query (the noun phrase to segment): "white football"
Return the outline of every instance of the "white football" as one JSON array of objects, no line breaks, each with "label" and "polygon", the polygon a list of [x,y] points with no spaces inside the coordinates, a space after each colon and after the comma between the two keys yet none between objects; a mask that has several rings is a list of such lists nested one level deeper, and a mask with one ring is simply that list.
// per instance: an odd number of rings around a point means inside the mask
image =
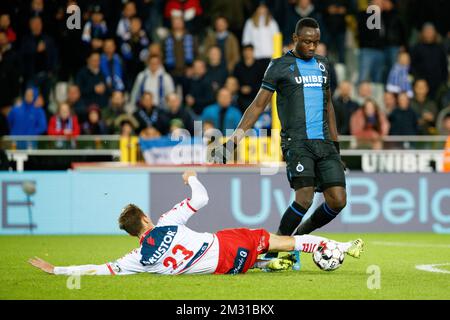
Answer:
[{"label": "white football", "polygon": [[337,269],[341,266],[343,262],[345,257],[345,253],[339,249],[338,245],[335,241],[329,240],[321,243],[316,249],[313,253],[312,256],[314,262],[321,270],[328,271],[332,271]]}]

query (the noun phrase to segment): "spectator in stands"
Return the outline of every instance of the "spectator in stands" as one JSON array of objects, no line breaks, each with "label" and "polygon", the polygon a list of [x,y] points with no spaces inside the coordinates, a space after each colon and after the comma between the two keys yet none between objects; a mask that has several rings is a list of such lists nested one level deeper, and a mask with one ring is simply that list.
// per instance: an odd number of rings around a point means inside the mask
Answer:
[{"label": "spectator in stands", "polygon": [[120,137],[123,138],[128,138],[132,136],[136,136],[135,131],[137,127],[133,125],[133,124],[130,120],[126,119],[125,119],[120,122]]},{"label": "spectator in stands", "polygon": [[12,44],[16,41],[17,37],[17,36],[14,30],[11,25],[11,22],[10,15],[6,13],[4,13],[0,15],[0,31],[1,31],[5,32],[6,38],[7,36],[8,43]]},{"label": "spectator in stands", "polygon": [[96,52],[91,52],[87,59],[87,65],[81,69],[78,73],[76,77],[76,83],[79,87],[81,91],[82,98],[86,105],[97,104],[102,108],[107,106],[108,101],[108,97],[109,95],[105,77],[100,69],[100,54]]},{"label": "spectator in stands", "polygon": [[170,121],[177,119],[181,121],[184,129],[186,129],[192,137],[194,134],[194,115],[188,110],[182,106],[182,100],[176,93],[172,93],[166,96],[166,104],[168,107],[168,116]]},{"label": "spectator in stands", "polygon": [[213,121],[207,120],[203,120],[202,123],[203,141],[207,143],[205,144],[208,144],[214,141],[216,135],[218,134],[214,131],[218,130],[214,127],[214,125]]},{"label": "spectator in stands", "polygon": [[450,104],[450,72],[448,75],[448,80],[440,86],[436,95],[436,102],[439,110],[443,109]]},{"label": "spectator in stands", "polygon": [[436,129],[435,122],[438,112],[435,102],[428,98],[428,94],[429,90],[428,85],[425,79],[417,79],[414,84],[414,97],[411,101],[411,109],[415,112],[418,117],[418,121],[420,133],[427,135],[432,134],[436,134]]},{"label": "spectator in stands", "polygon": [[388,115],[394,110],[397,104],[396,95],[391,92],[386,91],[383,96],[384,112]]},{"label": "spectator in stands", "polygon": [[145,32],[142,28],[142,23],[140,17],[132,17],[130,20],[130,35],[129,39],[121,42],[120,48],[121,54],[123,58],[126,72],[126,87],[130,88],[132,85],[139,72],[145,68],[145,61],[147,61],[148,56],[148,52],[149,40]]},{"label": "spectator in stands", "polygon": [[217,94],[217,101],[216,103],[205,108],[202,114],[202,121],[212,121],[215,127],[225,134],[227,129],[232,130],[236,129],[240,121],[242,114],[236,107],[231,104],[232,99],[231,92],[225,88],[221,88]]},{"label": "spectator in stands", "polygon": [[172,78],[163,67],[161,57],[153,55],[148,57],[148,65],[146,69],[139,73],[134,83],[131,95],[131,102],[134,107],[139,100],[143,92],[150,92],[152,95],[152,103],[161,108],[166,108],[164,98],[168,94],[175,92],[175,86]]},{"label": "spectator in stands", "polygon": [[203,13],[203,9],[200,0],[167,0],[164,10],[164,17],[168,22],[173,17],[181,17],[185,20],[186,27],[190,32],[196,34],[200,29],[200,19]]},{"label": "spectator in stands", "polygon": [[[331,94],[333,96],[335,91],[337,87],[337,81],[338,83],[337,75],[335,69],[334,63],[330,61],[329,60],[328,69],[329,75],[329,79]],[[324,43],[319,43],[317,46],[316,50],[316,54],[326,57],[328,56],[328,52],[327,47]]]},{"label": "spectator in stands", "polygon": [[300,19],[308,17],[316,20],[319,24],[322,33],[325,29],[324,28],[325,26],[323,22],[321,13],[317,9],[314,5],[311,0],[295,0],[290,2],[289,8],[285,15],[285,19],[283,29],[282,31],[283,35],[283,44],[288,45],[292,40],[292,35],[294,32],[297,23]]},{"label": "spectator in stands", "polygon": [[338,94],[336,98],[333,103],[334,109],[335,109],[337,129],[339,134],[344,135],[350,135],[350,119],[352,115],[359,107],[359,106],[356,102],[352,100],[352,92],[353,88],[351,83],[348,81],[342,81],[339,85]]},{"label": "spectator in stands", "polygon": [[[56,5],[54,17],[55,17],[54,28],[53,35],[54,33],[54,41],[57,46],[58,52],[58,81],[67,82],[71,81],[75,77],[77,73],[83,66],[87,55],[86,48],[81,38],[82,36],[82,29],[68,29],[67,24],[68,20],[66,12],[68,6],[78,3],[74,0],[69,1],[59,1],[53,5]],[[48,0],[47,3],[51,3]],[[83,9],[81,9],[83,14]]]},{"label": "spectator in stands", "polygon": [[216,0],[212,1],[203,1],[205,15],[206,15],[209,21],[214,21],[215,17],[222,16],[226,18],[228,22],[230,31],[239,39],[243,38],[242,37],[242,32],[245,21],[249,14],[254,11],[254,0]]},{"label": "spectator in stands", "polygon": [[273,54],[273,46],[274,48],[273,39],[274,35],[280,31],[277,22],[272,17],[266,5],[261,1],[252,17],[247,20],[244,26],[242,44],[245,45],[251,44],[254,48],[254,55],[257,60],[262,60],[265,65],[268,65]]},{"label": "spectator in stands", "polygon": [[406,31],[399,12],[395,7],[393,0],[383,0],[382,5],[382,10],[381,19],[385,30],[384,35],[384,44],[385,46],[384,51],[385,55],[384,64],[384,69],[387,74],[394,64],[397,59],[401,47],[406,48],[407,46],[406,35]]},{"label": "spectator in stands", "polygon": [[383,111],[378,106],[374,100],[367,99],[361,107],[352,114],[350,121],[350,133],[358,138],[358,145],[361,147],[370,147],[374,149],[382,149],[382,137],[388,135],[390,125]]},{"label": "spectator in stands", "polygon": [[88,53],[90,50],[99,51],[103,48],[103,41],[107,38],[108,34],[108,28],[103,14],[102,9],[99,5],[95,5],[90,8],[90,19],[85,25],[83,29],[82,36],[82,40],[87,46]]},{"label": "spectator in stands", "polygon": [[[357,17],[360,50],[359,57],[359,78],[358,82],[367,81],[379,83],[383,83],[383,76],[384,54],[385,40],[383,36],[382,29],[376,28],[369,29],[367,26],[367,20],[368,22],[373,12],[367,12],[364,8],[364,11],[360,11]],[[371,0],[369,5],[376,5],[382,8],[383,6],[383,0]]]},{"label": "spectator in stands", "polygon": [[193,75],[189,80],[189,84],[187,92],[185,99],[187,107],[191,108],[197,116],[201,115],[205,107],[210,104],[214,101],[214,97],[211,89],[211,85],[209,80],[206,76],[207,71],[205,61],[196,59],[194,62],[193,67]]},{"label": "spectator in stands", "polygon": [[237,79],[240,85],[240,90],[239,94],[238,105],[241,111],[244,112],[251,103],[259,90],[261,83],[265,70],[263,63],[256,61],[254,57],[254,50],[253,45],[247,45],[242,48],[242,52],[243,60],[239,62],[236,66],[234,71],[234,75]]},{"label": "spectator in stands", "polygon": [[44,32],[48,33],[52,32],[54,20],[52,14],[51,5],[46,6],[44,0],[30,0],[32,1],[27,1],[28,7],[27,9],[22,11],[22,15],[24,19],[22,27],[24,29],[19,33],[23,34],[27,27],[27,23],[31,18],[36,17],[41,18],[44,25]]},{"label": "spectator in stands", "polygon": [[232,73],[236,65],[240,59],[240,48],[238,40],[236,36],[228,30],[229,26],[226,18],[222,16],[218,16],[215,20],[214,25],[214,32],[209,32],[204,42],[204,51],[208,52],[211,47],[216,46],[220,48],[221,52],[222,60],[222,64],[226,65],[228,72]]},{"label": "spectator in stands", "polygon": [[446,111],[446,113],[443,113],[441,117],[438,117],[438,120],[440,120],[438,123],[439,134],[444,135],[450,136],[450,107],[447,107],[448,110],[442,109]]},{"label": "spectator in stands", "polygon": [[416,135],[419,133],[418,126],[418,118],[416,113],[411,109],[408,95],[404,91],[398,95],[398,106],[393,110],[389,116],[389,120],[391,125],[389,133],[391,135]]},{"label": "spectator in stands", "polygon": [[88,109],[88,115],[87,120],[83,123],[82,128],[82,134],[87,135],[103,135],[108,134],[108,132],[106,126],[101,118],[101,111],[99,106],[95,104],[91,104]]},{"label": "spectator in stands", "polygon": [[82,101],[80,89],[76,84],[69,84],[67,90],[67,97],[66,101],[69,105],[71,109],[77,116],[80,123],[84,122],[87,118],[87,107],[83,100]]},{"label": "spectator in stands", "polygon": [[321,30],[323,40],[332,51],[337,54],[338,62],[343,64],[345,61],[345,54],[346,32],[346,16],[349,12],[349,2],[344,0],[325,0],[323,19],[323,27]]},{"label": "spectator in stands", "polygon": [[230,92],[232,96],[232,105],[239,107],[238,103],[239,93],[240,88],[239,83],[236,77],[232,76],[230,76],[226,79],[224,87],[228,89]]},{"label": "spectator in stands", "polygon": [[397,61],[390,71],[388,77],[386,86],[386,90],[393,93],[397,94],[401,92],[407,92],[408,96],[410,99],[413,95],[412,87],[409,73],[410,67],[410,55],[406,52],[400,52],[398,55]]},{"label": "spectator in stands", "polygon": [[181,119],[175,118],[170,121],[170,126],[169,133],[171,138],[174,139],[187,138],[191,138],[192,136],[186,129],[182,120]]},{"label": "spectator in stands", "polygon": [[41,17],[34,17],[30,19],[30,34],[24,37],[21,50],[22,54],[22,62],[24,83],[38,87],[44,98],[46,107],[48,103],[49,95],[51,88],[51,77],[55,74],[57,63],[57,51],[53,39],[49,36],[43,33],[43,27]]},{"label": "spectator in stands", "polygon": [[15,51],[12,47],[8,40],[7,34],[3,31],[0,31],[0,88],[1,92],[0,97],[0,112],[5,109],[5,113],[7,113],[13,104],[16,97],[19,96],[20,87],[19,76],[20,78],[19,65],[19,58]]},{"label": "spectator in stands", "polygon": [[411,71],[415,78],[424,78],[428,83],[430,90],[429,94],[434,99],[436,92],[440,85],[441,85],[447,81],[448,75],[447,56],[443,46],[438,41],[438,35],[433,24],[428,23],[423,26],[422,30],[420,42],[412,48],[411,55]]},{"label": "spectator in stands", "polygon": [[103,47],[103,53],[100,59],[100,69],[103,74],[104,75],[108,91],[110,92],[116,90],[121,91],[125,90],[124,78],[122,61],[120,57],[116,52],[116,45],[114,39],[105,39]]},{"label": "spectator in stands", "polygon": [[163,42],[164,62],[166,69],[172,76],[176,84],[185,87],[185,77],[186,69],[192,65],[197,54],[198,48],[197,39],[185,29],[184,18],[175,16],[171,20],[172,27],[168,36]]},{"label": "spectator in stands", "polygon": [[117,26],[116,34],[120,41],[124,42],[128,41],[131,37],[131,19],[137,14],[136,5],[133,1],[127,1],[123,6],[122,14]]},{"label": "spectator in stands", "polygon": [[48,134],[53,135],[71,137],[77,137],[80,133],[80,128],[77,116],[73,114],[70,105],[67,103],[59,103],[56,114],[51,117],[49,122],[48,129]]},{"label": "spectator in stands", "polygon": [[107,128],[109,134],[118,134],[120,131],[120,125],[114,121],[125,113],[125,108],[124,110],[125,100],[124,95],[122,91],[113,91],[111,96],[110,103],[108,107],[102,110],[102,118]]},{"label": "spectator in stands", "polygon": [[141,96],[139,103],[139,109],[133,114],[134,118],[138,121],[140,127],[136,130],[138,134],[143,130],[147,128],[152,127],[156,129],[161,135],[166,135],[169,130],[169,119],[165,111],[158,107],[154,105],[153,100],[153,94],[149,92],[144,92]]},{"label": "spectator in stands", "polygon": [[146,61],[147,62],[149,57],[154,56],[158,56],[162,58],[163,57],[163,53],[161,44],[158,42],[154,42],[150,44],[148,48],[148,53]]},{"label": "spectator in stands", "polygon": [[372,84],[368,81],[362,81],[358,86],[358,94],[356,98],[357,103],[360,105],[362,105],[368,99],[372,99],[373,95],[373,91]]},{"label": "spectator in stands", "polygon": [[206,77],[207,77],[212,89],[214,94],[224,85],[227,77],[228,73],[226,66],[221,63],[221,58],[222,60],[220,48],[216,46],[214,46],[209,49],[208,54],[208,64]]},{"label": "spectator in stands", "polygon": [[10,131],[10,135],[39,135],[44,134],[47,130],[47,121],[45,113],[41,106],[40,108],[37,103],[39,93],[37,88],[30,87],[26,89],[23,101],[13,108],[8,115],[8,120]]}]

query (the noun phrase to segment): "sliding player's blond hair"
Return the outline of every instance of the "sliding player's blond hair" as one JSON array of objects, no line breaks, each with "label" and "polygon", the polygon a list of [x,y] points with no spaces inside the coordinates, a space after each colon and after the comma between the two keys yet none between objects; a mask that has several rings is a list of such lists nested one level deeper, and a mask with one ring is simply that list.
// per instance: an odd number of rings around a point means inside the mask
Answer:
[{"label": "sliding player's blond hair", "polygon": [[133,204],[128,204],[122,211],[120,215],[118,220],[120,229],[124,230],[132,236],[138,236],[142,230],[143,226],[142,219],[145,215],[143,211],[140,208]]}]

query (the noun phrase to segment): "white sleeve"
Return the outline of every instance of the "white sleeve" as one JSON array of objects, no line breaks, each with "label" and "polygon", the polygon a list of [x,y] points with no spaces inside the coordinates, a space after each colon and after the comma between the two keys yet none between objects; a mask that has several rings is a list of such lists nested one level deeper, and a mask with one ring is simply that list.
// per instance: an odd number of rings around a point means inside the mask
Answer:
[{"label": "white sleeve", "polygon": [[186,199],[176,205],[168,212],[162,215],[159,220],[157,226],[169,225],[185,225],[191,216],[204,206],[206,206],[209,200],[207,191],[201,183],[195,176],[188,177],[188,182],[192,190],[192,194],[191,198]]},{"label": "white sleeve", "polygon": [[59,267],[55,267],[54,270],[55,275],[69,275],[67,276],[76,275],[129,275],[138,273],[145,272],[144,267],[140,264],[139,259],[139,250],[135,249],[123,257],[113,262],[109,262],[101,265],[85,265],[75,266]]},{"label": "white sleeve", "polygon": [[201,183],[195,176],[192,176],[188,178],[188,182],[190,186],[192,191],[192,195],[190,200],[189,202],[192,207],[197,211],[208,204],[209,199],[208,194],[206,189]]},{"label": "white sleeve", "polygon": [[67,276],[76,275],[110,275],[112,274],[109,269],[107,264],[102,264],[104,265],[85,265],[75,266],[59,267],[55,267],[54,270],[54,274],[57,275],[69,275]]}]

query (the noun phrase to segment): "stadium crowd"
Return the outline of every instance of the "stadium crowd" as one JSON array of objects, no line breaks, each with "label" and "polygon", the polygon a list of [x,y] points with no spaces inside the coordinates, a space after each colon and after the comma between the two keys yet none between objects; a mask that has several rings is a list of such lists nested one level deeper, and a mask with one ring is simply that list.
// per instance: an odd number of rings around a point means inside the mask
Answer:
[{"label": "stadium crowd", "polygon": [[[107,134],[134,135],[150,138],[166,135],[180,128],[186,129],[193,135],[193,120],[203,120],[203,128],[234,129],[259,89],[263,75],[274,51],[273,36],[279,32],[283,33],[283,51],[292,49],[291,37],[297,21],[303,17],[313,17],[320,23],[322,39],[317,52],[328,56],[331,63],[333,97],[340,134],[357,136],[374,148],[380,148],[380,137],[387,135],[450,135],[450,81],[448,69],[450,38],[447,1],[393,0],[213,0],[137,0],[133,1],[89,0],[1,0],[0,8],[0,135],[62,135],[67,136]],[[68,29],[66,7],[75,4],[81,8],[81,29]],[[366,24],[371,15],[365,11],[369,4],[378,5],[381,10],[381,28],[369,29]],[[270,105],[256,124],[255,128],[271,128]]]}]

